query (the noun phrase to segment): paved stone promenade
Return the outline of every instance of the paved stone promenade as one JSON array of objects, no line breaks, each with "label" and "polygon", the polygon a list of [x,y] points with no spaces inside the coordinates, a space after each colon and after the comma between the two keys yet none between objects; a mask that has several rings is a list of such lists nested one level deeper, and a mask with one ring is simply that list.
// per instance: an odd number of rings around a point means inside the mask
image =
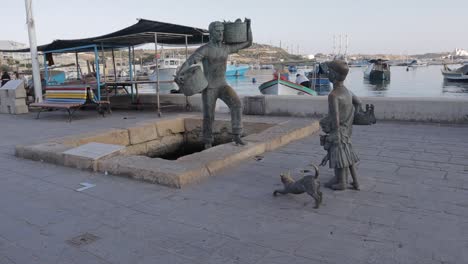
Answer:
[{"label": "paved stone promenade", "polygon": [[[402,263],[415,264],[468,263],[468,126],[383,122],[367,127],[355,127],[354,144],[361,158],[359,169],[362,191],[333,192],[324,188],[324,203],[320,209],[313,209],[313,200],[306,195],[272,197],[272,189],[280,187],[279,173],[289,170],[295,175],[310,162],[319,163],[324,153],[319,146],[318,135],[294,142],[273,152],[266,153],[261,161],[251,160],[226,170],[203,182],[178,190],[120,177],[100,174],[14,158],[14,146],[64,135],[82,133],[90,129],[125,126],[150,118],[155,118],[154,112],[116,112],[110,117],[102,118],[91,112],[78,112],[76,120],[69,124],[64,113],[43,113],[41,120],[34,120],[34,114],[20,116],[0,115],[0,264],[47,263],[133,263],[186,263],[215,264],[228,263],[257,264],[370,263],[387,264]],[[82,181],[97,185],[82,192],[75,191]],[[323,168],[320,177],[323,183],[332,176],[331,169]],[[81,241],[76,237],[87,233],[89,237]]]}]

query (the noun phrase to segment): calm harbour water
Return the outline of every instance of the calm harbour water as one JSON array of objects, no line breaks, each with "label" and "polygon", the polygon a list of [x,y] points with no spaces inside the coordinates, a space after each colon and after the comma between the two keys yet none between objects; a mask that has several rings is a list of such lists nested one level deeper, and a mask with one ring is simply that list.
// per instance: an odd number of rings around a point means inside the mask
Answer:
[{"label": "calm harbour water", "polygon": [[[462,83],[444,81],[441,70],[443,66],[439,65],[434,65],[425,67],[411,68],[407,71],[405,66],[391,66],[391,80],[387,82],[371,83],[363,78],[363,72],[366,67],[358,68],[351,68],[345,83],[346,87],[359,96],[384,97],[468,97],[468,82]],[[251,70],[244,76],[227,78],[228,83],[241,95],[257,95],[261,94],[258,89],[261,84],[273,78],[273,70]],[[154,93],[154,87],[142,87],[142,93]],[[295,81],[295,74],[290,74],[290,80]],[[456,68],[462,65],[451,65],[450,68]],[[256,83],[251,82],[254,77],[256,79]]]},{"label": "calm harbour water", "polygon": [[[391,78],[390,82],[371,83],[363,78],[363,72],[366,68],[351,68],[345,83],[346,87],[359,96],[375,96],[398,97],[439,97],[468,96],[468,83],[458,83],[445,81],[441,73],[442,65],[433,65],[428,67],[411,68],[406,72],[406,67],[400,66],[391,66]],[[239,94],[250,95],[256,95],[260,94],[258,87],[264,82],[272,79],[273,70],[251,70],[246,76],[235,78],[228,78],[228,82]],[[452,65],[451,68],[459,67],[461,65]],[[252,78],[256,79],[257,83],[252,83]],[[290,74],[291,78],[294,79],[295,74]]]}]

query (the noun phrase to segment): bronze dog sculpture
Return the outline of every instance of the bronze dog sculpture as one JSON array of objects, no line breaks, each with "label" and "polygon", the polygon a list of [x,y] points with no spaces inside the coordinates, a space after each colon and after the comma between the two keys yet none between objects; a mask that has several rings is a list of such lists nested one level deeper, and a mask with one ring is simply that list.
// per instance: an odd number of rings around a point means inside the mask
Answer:
[{"label": "bronze dog sculpture", "polygon": [[366,110],[364,111],[361,109],[357,109],[354,114],[353,125],[371,125],[376,123],[376,120],[374,112],[374,105],[372,104],[366,104]]},{"label": "bronze dog sculpture", "polygon": [[322,201],[322,193],[320,190],[320,183],[318,179],[319,173],[318,167],[312,164],[315,170],[315,175],[306,175],[302,178],[296,181],[291,177],[289,172],[286,174],[281,174],[281,180],[284,186],[284,188],[280,190],[276,190],[272,193],[275,197],[278,193],[282,194],[286,194],[290,193],[295,194],[301,194],[305,192],[314,198],[315,202],[315,208],[319,208]]}]

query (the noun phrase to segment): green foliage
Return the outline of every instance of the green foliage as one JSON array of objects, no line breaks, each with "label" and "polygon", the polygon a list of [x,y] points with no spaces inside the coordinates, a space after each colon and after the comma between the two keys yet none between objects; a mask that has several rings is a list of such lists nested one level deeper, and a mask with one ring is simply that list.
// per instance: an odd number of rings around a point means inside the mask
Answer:
[{"label": "green foliage", "polygon": [[2,72],[5,71],[11,71],[12,70],[10,66],[8,65],[2,65],[1,64],[0,69]]},{"label": "green foliage", "polygon": [[146,54],[143,54],[142,58],[143,62],[152,62],[154,60],[155,56],[155,54],[153,53],[151,54],[152,53],[147,54],[149,53],[144,53]]}]

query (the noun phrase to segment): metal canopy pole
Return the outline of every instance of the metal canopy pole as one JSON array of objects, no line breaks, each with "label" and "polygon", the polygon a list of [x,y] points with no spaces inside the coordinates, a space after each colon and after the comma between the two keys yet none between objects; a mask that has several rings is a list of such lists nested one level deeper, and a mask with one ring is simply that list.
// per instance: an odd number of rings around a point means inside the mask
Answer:
[{"label": "metal canopy pole", "polygon": [[101,43],[101,51],[102,55],[103,69],[104,82],[106,82],[106,76],[107,78],[106,73],[106,61],[104,49],[103,43]]},{"label": "metal canopy pole", "polygon": [[[131,46],[129,46],[128,49],[128,57],[129,69],[130,81],[133,82],[133,73],[131,56],[132,55],[131,52]],[[133,85],[132,83],[131,88],[131,99],[132,103],[134,102]]]},{"label": "metal canopy pole", "polygon": [[134,80],[136,81],[138,78],[136,68],[135,59],[135,55],[134,46],[132,46],[132,62],[131,66],[133,67],[134,78],[135,76]]},{"label": "metal canopy pole", "polygon": [[112,60],[113,64],[114,76],[114,81],[118,81],[117,80],[116,65],[115,60],[114,48],[112,48]]},{"label": "metal canopy pole", "polygon": [[[188,58],[188,38],[189,37],[185,36],[185,55],[187,61]],[[191,109],[191,104],[190,104],[188,96],[185,96],[186,102],[186,106],[185,106],[187,111],[190,111]],[[202,41],[203,43],[203,38]]]},{"label": "metal canopy pole", "polygon": [[128,58],[129,72],[129,76],[131,81],[133,81],[133,70],[131,66],[132,61],[131,54],[131,46],[129,46],[128,49]]},{"label": "metal canopy pole", "polygon": [[185,36],[185,54],[187,60],[188,58],[188,38],[189,37]]},{"label": "metal canopy pole", "polygon": [[159,66],[158,50],[157,46],[158,42],[158,34],[156,33],[154,33],[155,43],[155,48],[156,66],[156,72],[157,76],[156,87],[156,94],[157,106],[158,116],[161,117],[160,104],[159,96],[160,94],[159,88],[160,90],[159,83],[160,79]]},{"label": "metal canopy pole", "polygon": [[97,87],[97,100],[99,101],[101,100],[100,85],[101,85],[100,78],[99,60],[99,57],[97,45],[94,46],[95,59],[96,69]]},{"label": "metal canopy pole", "polygon": [[79,70],[79,62],[78,57],[78,53],[76,50],[75,54],[76,66],[77,75],[77,79],[81,79],[81,76]]},{"label": "metal canopy pole", "polygon": [[139,97],[138,89],[138,85],[137,80],[138,82],[138,77],[136,68],[135,55],[135,51],[134,47],[136,46],[132,46],[132,65],[133,69],[134,77],[135,82],[133,82],[132,87],[134,87],[135,93],[135,95],[137,107],[138,110],[138,105],[140,104]]},{"label": "metal canopy pole", "polygon": [[161,47],[160,52],[161,55],[160,56],[163,60],[163,62],[165,57],[164,50],[164,43],[161,43]]},{"label": "metal canopy pole", "polygon": [[[43,76],[45,80],[45,86],[49,85],[48,84],[48,65],[46,57],[47,57],[45,52],[44,54],[43,52],[44,62],[44,76]],[[41,94],[40,99],[37,94],[36,96],[36,100],[41,99],[42,99],[42,91],[41,89],[40,96]],[[42,84],[42,79],[41,81],[41,86]]]}]

